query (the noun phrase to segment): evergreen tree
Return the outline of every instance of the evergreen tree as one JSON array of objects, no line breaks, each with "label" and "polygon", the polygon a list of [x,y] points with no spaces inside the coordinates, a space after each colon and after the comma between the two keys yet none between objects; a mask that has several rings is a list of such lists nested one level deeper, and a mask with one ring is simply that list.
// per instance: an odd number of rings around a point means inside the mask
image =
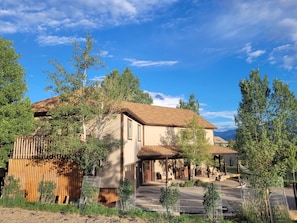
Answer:
[{"label": "evergreen tree", "polygon": [[13,148],[13,144],[16,136],[25,135],[32,133],[34,125],[34,117],[32,105],[29,99],[24,97],[27,87],[25,80],[25,73],[23,68],[18,61],[20,55],[16,54],[11,42],[0,37],[0,167],[5,168],[9,153]]},{"label": "evergreen tree", "polygon": [[138,78],[133,75],[132,71],[128,68],[126,68],[121,75],[118,70],[115,70],[105,77],[103,82],[102,85],[104,87],[109,84],[113,82],[113,85],[117,86],[117,88],[112,90],[112,92],[106,92],[109,94],[110,98],[116,99],[123,98],[128,101],[133,102],[145,104],[152,104],[153,101],[149,94],[140,89],[140,82]]},{"label": "evergreen tree", "polygon": [[198,100],[195,100],[195,95],[192,93],[190,96],[189,100],[190,101],[186,102],[181,99],[179,101],[179,105],[177,105],[177,108],[184,109],[192,110],[193,111],[198,114],[199,114],[199,104]]}]

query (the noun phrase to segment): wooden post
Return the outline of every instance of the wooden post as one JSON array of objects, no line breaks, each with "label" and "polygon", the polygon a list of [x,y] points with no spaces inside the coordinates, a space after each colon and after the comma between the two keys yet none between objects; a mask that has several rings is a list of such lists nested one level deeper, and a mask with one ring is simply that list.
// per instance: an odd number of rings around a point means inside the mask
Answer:
[{"label": "wooden post", "polygon": [[166,187],[167,189],[168,181],[168,157],[166,157],[165,170],[166,168],[165,172],[166,170]]}]

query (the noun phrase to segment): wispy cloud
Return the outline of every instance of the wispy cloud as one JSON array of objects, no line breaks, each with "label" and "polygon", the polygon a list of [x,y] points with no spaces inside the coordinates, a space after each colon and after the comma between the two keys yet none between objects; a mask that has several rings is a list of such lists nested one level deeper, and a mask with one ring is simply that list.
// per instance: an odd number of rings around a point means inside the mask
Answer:
[{"label": "wispy cloud", "polygon": [[150,12],[167,7],[178,0],[167,0],[159,1],[153,0],[141,1],[121,0],[123,1],[113,0],[102,0],[98,1],[88,0],[80,1],[82,0],[46,1],[47,2],[36,0],[26,1],[10,0],[1,3],[0,20],[0,27],[5,27],[1,25],[5,25],[11,28],[0,28],[1,33],[31,32],[36,33],[41,29],[44,31],[58,31],[67,28],[82,28],[86,29],[107,27],[114,26],[118,26],[126,24],[137,23],[150,20],[155,14]]},{"label": "wispy cloud", "polygon": [[249,63],[252,63],[255,59],[262,55],[267,51],[263,50],[254,50],[253,52],[252,48],[251,43],[247,43],[240,51],[246,53],[247,59],[246,57],[246,61]]},{"label": "wispy cloud", "polygon": [[66,45],[70,44],[74,42],[84,42],[85,40],[85,38],[72,37],[60,36],[38,36],[37,39],[38,44],[41,46],[49,46],[62,45]]},{"label": "wispy cloud", "polygon": [[159,61],[143,60],[138,60],[129,58],[125,58],[124,60],[130,62],[130,66],[140,67],[157,66],[171,66],[178,63],[178,61]]},{"label": "wispy cloud", "polygon": [[109,57],[110,58],[114,56],[108,53],[110,52],[106,51],[101,51],[100,54],[101,57]]},{"label": "wispy cloud", "polygon": [[220,111],[216,112],[204,111],[200,114],[203,116],[209,118],[221,118],[230,119],[234,120],[234,117],[237,113],[237,111],[233,110],[235,111]]},{"label": "wispy cloud", "polygon": [[297,67],[297,41],[294,43],[290,43],[279,46],[274,48],[271,52],[269,56],[269,62],[272,64],[281,64],[281,66],[288,70],[296,69]]},{"label": "wispy cloud", "polygon": [[217,128],[216,131],[221,132],[233,129],[236,129],[235,123],[231,121],[227,121],[223,122],[216,122],[215,124]]}]

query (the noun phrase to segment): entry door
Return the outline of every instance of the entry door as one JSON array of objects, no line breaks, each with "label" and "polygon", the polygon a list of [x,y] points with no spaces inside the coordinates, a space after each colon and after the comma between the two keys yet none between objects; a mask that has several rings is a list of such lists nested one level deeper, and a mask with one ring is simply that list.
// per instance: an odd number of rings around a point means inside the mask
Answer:
[{"label": "entry door", "polygon": [[143,162],[144,178],[144,182],[148,182],[152,181],[152,174],[151,165],[151,161],[146,160],[146,161]]}]

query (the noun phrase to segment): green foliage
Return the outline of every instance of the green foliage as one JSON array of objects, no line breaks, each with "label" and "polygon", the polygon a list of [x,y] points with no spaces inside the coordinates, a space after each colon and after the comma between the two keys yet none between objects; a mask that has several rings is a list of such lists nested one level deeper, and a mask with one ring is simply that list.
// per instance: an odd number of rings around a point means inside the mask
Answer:
[{"label": "green foliage", "polygon": [[238,113],[235,119],[237,127],[236,146],[239,151],[242,158],[246,161],[249,168],[256,173],[260,181],[258,185],[262,185],[269,188],[270,183],[273,183],[273,178],[270,176],[284,176],[287,168],[293,171],[297,168],[296,155],[296,129],[297,101],[295,95],[291,92],[286,84],[278,80],[274,80],[272,88],[270,88],[267,76],[262,79],[258,70],[253,70],[250,74],[250,80],[245,79],[240,82],[240,87],[242,96],[242,100],[239,106]]},{"label": "green foliage", "polygon": [[101,205],[97,203],[93,203],[88,205],[84,208],[80,210],[82,211],[80,213],[84,215],[98,215],[113,216],[117,216],[119,214],[117,209],[111,208],[106,207]]},{"label": "green foliage", "polygon": [[240,218],[240,222],[257,223],[262,223],[267,222],[262,216],[262,212],[260,208],[257,207],[261,206],[263,205],[259,205],[259,201],[245,200],[241,206],[241,210],[238,214]]},{"label": "green foliage", "polygon": [[[180,130],[177,136],[177,144],[181,149],[185,155],[185,159],[189,166],[191,165],[189,164],[199,165],[202,163],[208,164],[210,161],[210,157],[211,157],[209,152],[210,148],[210,144],[207,138],[206,139],[206,134],[205,129],[200,126],[198,121],[196,117],[192,117],[194,118],[187,124],[185,129]],[[189,172],[189,177],[190,175],[190,170]],[[190,176],[189,179],[190,181]]]},{"label": "green foliage", "polygon": [[162,206],[166,208],[166,213],[168,217],[170,214],[170,209],[172,209],[174,208],[176,204],[179,199],[179,189],[176,187],[171,186],[169,187],[162,187],[160,190],[160,196],[159,200]]},{"label": "green foliage", "polygon": [[251,183],[257,196],[262,198],[264,206],[260,215],[265,216],[268,220],[268,199],[267,192],[269,188],[279,184],[279,176],[284,177],[288,169],[294,173],[297,166],[296,158],[296,142],[297,124],[296,120],[297,112],[297,101],[295,96],[289,89],[288,85],[278,80],[274,80],[271,89],[266,74],[262,79],[258,70],[252,70],[249,76],[249,80],[245,79],[241,81],[239,85],[242,95],[242,99],[239,105],[238,113],[235,120],[237,126],[236,147],[240,154],[241,158],[246,162],[246,166],[254,173]]},{"label": "green foliage", "polygon": [[280,207],[277,207],[273,208],[272,213],[273,213],[272,215],[274,219],[274,222],[278,222],[293,223],[292,219],[291,219],[288,211],[286,207],[278,206]]},{"label": "green foliage", "polygon": [[12,175],[5,177],[4,184],[3,188],[2,186],[2,190],[1,194],[5,197],[7,197],[14,198],[16,196],[21,194],[20,185],[20,179],[16,178]]},{"label": "green foliage", "polygon": [[[116,70],[112,71],[109,75],[107,75],[103,81],[102,86],[106,89],[106,93],[111,99],[118,100],[122,100],[139,103],[146,104],[152,104],[153,100],[148,93],[147,93],[140,89],[140,82],[138,78],[133,75],[132,71],[128,68],[126,68],[121,75],[118,70]],[[111,85],[117,86],[116,87],[111,90],[107,87]]]},{"label": "green foliage", "polygon": [[13,42],[0,38],[0,167],[5,168],[8,160],[8,156],[11,151],[16,136],[31,134],[34,126],[34,119],[32,105],[29,99],[24,97],[27,87],[24,79],[26,75],[23,68],[21,66],[18,61],[20,55],[16,54],[12,45]]},{"label": "green foliage", "polygon": [[55,198],[54,189],[55,191],[56,185],[54,182],[50,181],[44,181],[42,180],[38,185],[38,191],[40,195],[40,200],[39,198],[40,203],[44,204],[47,203],[53,203]]},{"label": "green foliage", "polygon": [[189,180],[185,181],[186,182],[180,184],[181,187],[194,187],[195,186],[195,182],[192,180]]},{"label": "green foliage", "polygon": [[2,199],[3,205],[8,206],[12,206],[17,205],[22,206],[25,201],[24,193],[20,188],[20,179],[14,177],[13,175],[5,177],[4,184],[4,185],[2,188],[1,195],[2,193]]},{"label": "green foliage", "polygon": [[83,200],[81,201],[82,203],[81,207],[84,208],[87,206],[95,204],[99,203],[98,202],[98,197],[99,191],[97,187],[92,186],[89,182],[84,180],[83,182],[82,189],[82,198]]},{"label": "green foliage", "polygon": [[192,93],[190,96],[189,100],[188,102],[184,102],[181,98],[179,101],[179,105],[177,105],[177,108],[186,109],[191,110],[198,114],[199,114],[199,104],[198,100],[195,100],[195,95]]},{"label": "green foliage", "polygon": [[134,187],[132,183],[127,179],[123,179],[125,180],[120,180],[119,188],[118,189],[118,193],[121,199],[121,209],[124,213],[125,212],[129,209],[129,200],[130,200],[132,195],[134,192]]},{"label": "green foliage", "polygon": [[213,183],[210,183],[205,186],[206,191],[203,196],[203,205],[208,219],[210,220],[214,220],[216,217],[217,210],[218,206],[218,202],[221,198],[220,199],[220,195],[216,187]]},{"label": "green foliage", "polygon": [[117,147],[121,142],[113,138],[109,135],[103,134],[107,122],[114,117],[115,112],[119,110],[119,104],[113,101],[108,96],[105,91],[111,92],[118,87],[115,85],[109,85],[102,88],[100,81],[89,81],[86,71],[98,69],[100,66],[104,66],[103,61],[99,60],[100,53],[94,53],[93,50],[94,41],[89,33],[84,46],[80,46],[78,43],[74,43],[74,51],[72,59],[72,67],[74,72],[68,72],[65,67],[56,61],[51,61],[55,70],[54,72],[47,71],[50,84],[47,89],[59,94],[59,104],[48,113],[51,117],[48,122],[44,122],[40,131],[44,134],[51,136],[53,143],[49,149],[51,154],[64,156],[70,162],[78,163],[80,169],[87,175],[91,173],[103,163],[112,148]]}]

